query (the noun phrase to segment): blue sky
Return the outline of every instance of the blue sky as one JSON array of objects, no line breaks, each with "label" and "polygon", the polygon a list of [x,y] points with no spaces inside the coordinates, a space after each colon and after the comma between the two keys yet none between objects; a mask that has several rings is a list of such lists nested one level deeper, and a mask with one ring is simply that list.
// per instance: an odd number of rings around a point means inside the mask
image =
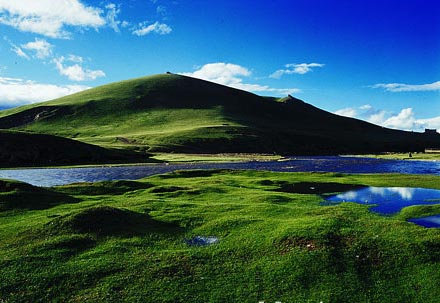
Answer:
[{"label": "blue sky", "polygon": [[327,111],[362,119],[388,127],[418,131],[424,128],[440,128],[440,3],[436,0],[330,0],[214,1],[128,0],[124,1],[68,0],[0,0],[0,109],[47,100],[110,82],[170,71],[188,75],[251,91],[260,95],[282,96],[289,93]]}]

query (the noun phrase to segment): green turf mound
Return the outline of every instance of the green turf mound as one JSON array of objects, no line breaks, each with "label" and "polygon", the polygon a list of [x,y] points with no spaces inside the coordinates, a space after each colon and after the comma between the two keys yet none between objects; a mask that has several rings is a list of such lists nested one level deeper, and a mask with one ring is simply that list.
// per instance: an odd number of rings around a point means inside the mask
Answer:
[{"label": "green turf mound", "polygon": [[54,219],[49,225],[52,230],[56,230],[64,232],[83,233],[92,234],[96,236],[128,236],[144,235],[150,233],[170,232],[172,230],[178,231],[179,227],[175,225],[155,220],[148,215],[139,213],[124,209],[116,208],[108,206],[100,206],[86,209],[76,213],[58,218]]},{"label": "green turf mound", "polygon": [[4,211],[16,209],[25,209],[32,210],[49,208],[64,203],[73,203],[78,202],[78,200],[68,195],[44,188],[36,187],[26,183],[9,180],[0,180],[0,211]]},{"label": "green turf mound", "polygon": [[75,183],[56,187],[57,191],[69,194],[82,195],[118,195],[138,190],[147,189],[153,186],[149,183],[126,180],[119,180],[117,181],[106,181],[90,183]]}]

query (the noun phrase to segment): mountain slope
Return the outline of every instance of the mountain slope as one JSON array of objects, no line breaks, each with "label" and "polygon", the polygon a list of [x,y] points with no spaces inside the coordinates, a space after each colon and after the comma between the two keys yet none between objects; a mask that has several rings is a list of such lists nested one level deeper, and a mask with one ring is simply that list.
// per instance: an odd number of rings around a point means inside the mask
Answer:
[{"label": "mountain slope", "polygon": [[440,146],[440,136],[429,136],[422,134],[387,129],[359,120],[338,116],[322,110],[290,96],[279,100],[262,97],[243,91],[201,80],[174,74],[163,74],[113,83],[47,102],[30,105],[0,112],[0,128],[27,130],[77,139],[77,140],[106,147],[133,148],[144,148],[150,151],[181,152],[271,152],[297,154],[315,154],[360,153],[384,151],[411,151],[422,150],[428,146]]},{"label": "mountain slope", "polygon": [[84,164],[136,162],[150,162],[147,154],[137,153],[129,151],[111,150],[77,141],[50,135],[38,134],[33,134],[21,132],[4,130],[0,130],[0,167],[33,166],[56,165],[65,165]]}]

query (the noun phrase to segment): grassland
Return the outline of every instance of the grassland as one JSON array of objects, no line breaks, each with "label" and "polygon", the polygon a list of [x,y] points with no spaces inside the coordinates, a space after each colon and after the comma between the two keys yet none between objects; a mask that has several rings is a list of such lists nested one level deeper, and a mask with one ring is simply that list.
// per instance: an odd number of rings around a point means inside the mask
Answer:
[{"label": "grassland", "polygon": [[[9,180],[0,181],[0,302],[276,302],[437,302],[440,295],[440,230],[426,229],[404,221],[410,217],[439,213],[440,206],[409,207],[394,217],[385,217],[369,212],[367,206],[350,203],[321,207],[322,195],[361,185],[388,186],[406,186],[440,188],[440,177],[405,175],[351,175],[328,173],[277,173],[257,171],[183,171],[139,180],[75,184],[51,188],[39,188]],[[209,246],[190,246],[187,241],[196,236],[218,236],[219,242]],[[315,193],[311,186],[326,189]]]}]

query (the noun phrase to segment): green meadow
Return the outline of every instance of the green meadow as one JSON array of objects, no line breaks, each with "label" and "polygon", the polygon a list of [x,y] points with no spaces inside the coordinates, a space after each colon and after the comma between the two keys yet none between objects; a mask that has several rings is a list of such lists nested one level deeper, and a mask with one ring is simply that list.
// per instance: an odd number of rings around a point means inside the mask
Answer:
[{"label": "green meadow", "polygon": [[[440,205],[406,207],[396,216],[386,217],[369,212],[368,206],[351,203],[322,207],[323,196],[363,185],[380,186],[402,186],[440,188],[440,177],[390,174],[378,175],[357,175],[326,173],[279,173],[259,171],[193,170],[154,176],[139,180],[72,184],[50,188],[40,188],[10,180],[0,180],[0,302],[277,302],[437,302],[440,295],[440,231],[408,223],[405,219],[440,213]],[[218,238],[218,242],[208,245],[191,245],[197,236]]]}]

